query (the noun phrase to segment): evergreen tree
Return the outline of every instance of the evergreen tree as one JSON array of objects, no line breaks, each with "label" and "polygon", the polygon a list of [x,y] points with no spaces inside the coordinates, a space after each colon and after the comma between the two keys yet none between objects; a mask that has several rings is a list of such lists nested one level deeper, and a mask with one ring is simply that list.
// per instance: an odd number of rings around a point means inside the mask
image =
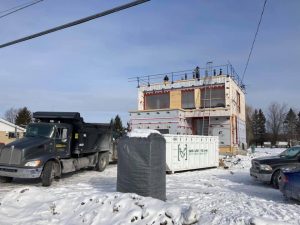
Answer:
[{"label": "evergreen tree", "polygon": [[114,121],[113,117],[110,121],[110,127],[113,128],[114,126]]},{"label": "evergreen tree", "polygon": [[260,108],[258,111],[256,108],[252,116],[252,130],[256,147],[258,144],[262,145],[265,140],[266,132],[266,119],[262,110]]},{"label": "evergreen tree", "polygon": [[16,125],[22,126],[26,126],[27,125],[31,122],[32,122],[32,113],[26,108],[28,107],[23,107],[25,108],[21,108],[18,112],[16,116],[16,120],[15,121]]},{"label": "evergreen tree", "polygon": [[258,125],[258,112],[256,108],[254,112],[252,115],[252,131],[254,139],[256,145],[257,147],[259,136],[258,130],[259,132]]},{"label": "evergreen tree", "polygon": [[265,142],[266,130],[266,117],[264,115],[263,111],[260,109],[259,108],[258,115],[257,125],[258,131],[258,141],[262,147],[264,140]]},{"label": "evergreen tree", "polygon": [[131,132],[131,126],[129,122],[127,122],[126,132]]},{"label": "evergreen tree", "polygon": [[291,142],[291,141],[296,139],[297,129],[298,122],[297,117],[294,111],[293,111],[291,107],[289,111],[286,115],[284,123],[285,125],[286,132],[287,138],[289,142],[290,144]]},{"label": "evergreen tree", "polygon": [[297,140],[299,140],[300,138],[300,111],[298,114],[297,123],[296,130],[297,136]]},{"label": "evergreen tree", "polygon": [[113,129],[114,137],[117,139],[121,137],[123,135],[124,129],[123,127],[121,118],[120,118],[118,114],[115,118],[116,119],[112,119],[111,122],[112,124],[113,122]]}]

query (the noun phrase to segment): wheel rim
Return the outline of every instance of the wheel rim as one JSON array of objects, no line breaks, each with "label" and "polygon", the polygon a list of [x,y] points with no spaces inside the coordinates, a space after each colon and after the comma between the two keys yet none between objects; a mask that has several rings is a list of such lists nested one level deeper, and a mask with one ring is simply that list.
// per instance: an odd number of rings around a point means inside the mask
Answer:
[{"label": "wheel rim", "polygon": [[55,166],[53,163],[52,168],[50,178],[52,181],[54,179],[54,175],[56,174],[54,174]]},{"label": "wheel rim", "polygon": [[274,186],[278,188],[279,186],[280,180],[281,182],[281,177],[280,173],[276,174],[275,173],[273,180],[273,182],[272,182]]},{"label": "wheel rim", "polygon": [[279,185],[279,183],[280,183],[282,178],[280,174],[279,174],[277,178],[277,185]]},{"label": "wheel rim", "polygon": [[101,165],[102,167],[106,166],[106,162],[105,158],[102,158],[101,161]]}]

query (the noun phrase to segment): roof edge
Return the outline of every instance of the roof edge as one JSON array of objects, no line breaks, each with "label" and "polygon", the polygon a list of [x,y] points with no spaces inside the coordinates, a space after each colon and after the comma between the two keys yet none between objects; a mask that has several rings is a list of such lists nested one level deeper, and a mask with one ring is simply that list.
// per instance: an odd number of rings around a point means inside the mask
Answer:
[{"label": "roof edge", "polygon": [[26,129],[21,127],[6,120],[2,118],[0,118],[0,122],[4,122],[3,123],[12,127],[17,128],[17,129],[25,132],[26,130]]}]

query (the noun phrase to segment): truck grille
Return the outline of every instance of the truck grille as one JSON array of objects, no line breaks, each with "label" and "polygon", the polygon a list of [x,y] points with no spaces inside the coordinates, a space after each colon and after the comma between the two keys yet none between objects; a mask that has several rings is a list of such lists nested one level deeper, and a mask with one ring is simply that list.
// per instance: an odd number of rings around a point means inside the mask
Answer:
[{"label": "truck grille", "polygon": [[1,150],[0,151],[0,164],[15,165],[19,165],[21,163],[22,151],[18,149],[15,149],[7,148],[6,147]]},{"label": "truck grille", "polygon": [[259,171],[260,169],[260,164],[258,162],[254,161],[252,161],[252,166],[255,170]]},{"label": "truck grille", "polygon": [[1,168],[0,166],[0,171],[7,172],[17,172],[17,169]]}]

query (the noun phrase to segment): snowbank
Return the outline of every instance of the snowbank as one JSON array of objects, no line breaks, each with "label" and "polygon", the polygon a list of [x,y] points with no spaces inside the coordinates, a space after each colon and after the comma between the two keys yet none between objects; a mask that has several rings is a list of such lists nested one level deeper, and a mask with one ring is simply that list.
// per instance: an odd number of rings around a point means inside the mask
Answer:
[{"label": "snowbank", "polygon": [[272,220],[263,218],[253,217],[255,218],[250,219],[249,221],[249,225],[289,225],[289,223],[288,223],[277,221]]},{"label": "snowbank", "polygon": [[66,189],[58,195],[53,192],[45,192],[45,188],[31,187],[26,187],[13,190],[4,196],[1,202],[0,209],[0,225],[21,224],[84,224],[111,225],[132,224],[141,225],[150,224],[155,225],[166,224],[191,224],[196,223],[199,217],[192,207],[182,208],[179,205],[166,203],[162,201],[147,197],[142,197],[135,194],[112,193],[102,194],[76,193],[70,192]]},{"label": "snowbank", "polygon": [[150,134],[155,133],[160,134],[160,132],[156,130],[146,129],[134,129],[126,135],[129,137],[138,137],[147,138]]}]

